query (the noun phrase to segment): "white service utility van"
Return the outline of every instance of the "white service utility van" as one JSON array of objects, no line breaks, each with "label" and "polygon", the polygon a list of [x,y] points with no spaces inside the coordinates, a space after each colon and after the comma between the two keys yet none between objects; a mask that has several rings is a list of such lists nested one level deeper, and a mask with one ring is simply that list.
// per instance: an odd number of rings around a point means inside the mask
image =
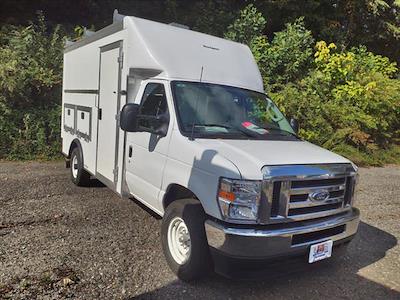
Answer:
[{"label": "white service utility van", "polygon": [[297,124],[293,119],[289,122],[265,93],[261,76],[251,52],[245,45],[190,30],[174,24],[167,25],[134,17],[120,15],[116,11],[113,24],[97,32],[86,32],[82,39],[66,46],[64,57],[62,129],[62,150],[71,169],[72,182],[84,186],[92,175],[121,196],[135,198],[163,218],[161,233],[162,246],[169,265],[179,278],[186,280],[198,278],[217,265],[217,259],[228,258],[232,261],[267,261],[282,258],[297,257],[312,263],[335,255],[337,246],[347,244],[356,234],[359,222],[359,210],[354,207],[354,191],[357,178],[357,167],[347,159],[300,139],[297,135]]}]

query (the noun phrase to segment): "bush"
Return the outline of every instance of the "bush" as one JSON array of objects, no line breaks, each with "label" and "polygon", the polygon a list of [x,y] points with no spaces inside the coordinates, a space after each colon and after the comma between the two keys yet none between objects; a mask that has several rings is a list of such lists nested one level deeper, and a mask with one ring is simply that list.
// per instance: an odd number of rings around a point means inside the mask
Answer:
[{"label": "bush", "polygon": [[261,35],[263,31],[266,24],[266,20],[253,4],[250,4],[240,11],[240,15],[228,28],[225,34],[225,38],[233,40],[242,43],[250,44],[253,39]]},{"label": "bush", "polygon": [[259,36],[253,39],[250,45],[252,51],[260,68],[267,89],[272,91],[279,88],[279,86],[295,81],[304,77],[308,73],[313,61],[312,57],[314,40],[310,31],[305,28],[303,18],[299,18],[292,24],[286,24],[286,28],[282,31],[276,33],[274,38],[270,44],[265,36]]},{"label": "bush", "polygon": [[[267,37],[261,34],[252,38],[249,44],[261,71],[266,89],[280,108],[287,116],[297,118],[301,126],[300,135],[307,140],[337,152],[364,165],[376,165],[399,161],[394,157],[399,153],[398,146],[400,135],[400,80],[395,77],[398,71],[395,63],[391,63],[388,58],[373,54],[363,46],[346,50],[339,51],[335,44],[322,41],[315,44],[315,51],[313,51],[314,41],[310,31],[306,30],[302,17],[291,24],[287,24],[284,30],[275,34],[274,39],[270,42]],[[243,30],[239,23],[250,28],[257,27],[252,25],[252,20],[258,25],[260,16],[257,11],[245,9],[229,30]],[[240,36],[231,32],[229,36],[233,38]]]},{"label": "bush", "polygon": [[[390,62],[388,58],[373,54],[363,46],[346,50],[339,50],[335,44],[322,41],[315,44],[311,33],[306,27],[302,18],[286,25],[284,30],[276,33],[271,41],[263,34],[267,21],[254,5],[250,4],[240,12],[239,16],[227,29],[225,37],[249,44],[259,66],[267,91],[286,115],[298,119],[301,126],[300,135],[307,140],[344,155],[361,164],[376,165],[387,163],[399,163],[400,121],[400,81],[396,64]],[[43,15],[39,13],[37,22],[25,27],[3,26],[0,30],[0,158],[17,159],[51,158],[57,157],[60,149],[60,113],[62,70],[62,54],[64,39],[64,34],[58,25],[51,31],[46,25]]]},{"label": "bush", "polygon": [[57,105],[49,109],[27,109],[23,111],[1,111],[0,127],[7,130],[1,130],[0,143],[0,157],[11,159],[52,159],[60,156],[61,143],[60,132],[60,121],[61,107]]},{"label": "bush", "polygon": [[315,58],[316,68],[307,77],[298,82],[287,85],[274,94],[274,98],[284,111],[288,115],[298,118],[302,125],[301,135],[311,141],[331,149],[341,144],[346,144],[365,152],[382,148],[386,148],[391,144],[396,142],[399,136],[400,98],[400,81],[391,77],[397,70],[394,64],[382,57],[374,55],[362,47],[339,53],[330,53],[334,45],[327,46],[325,42],[318,42],[316,48]]},{"label": "bush", "polygon": [[7,26],[0,29],[0,40],[2,44],[0,50],[0,158],[22,159],[51,158],[58,156],[60,149],[60,113],[62,70],[62,54],[64,38],[58,25],[51,32],[47,27],[43,15],[39,13],[37,23],[24,27]]}]

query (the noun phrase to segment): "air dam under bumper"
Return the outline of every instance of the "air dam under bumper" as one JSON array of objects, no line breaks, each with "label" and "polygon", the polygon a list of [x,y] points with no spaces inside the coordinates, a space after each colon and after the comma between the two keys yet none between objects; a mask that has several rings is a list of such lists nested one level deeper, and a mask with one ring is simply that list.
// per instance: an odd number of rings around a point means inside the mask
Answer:
[{"label": "air dam under bumper", "polygon": [[312,220],[275,225],[269,225],[253,227],[240,227],[229,224],[225,224],[210,220],[206,220],[205,224],[205,228],[209,246],[214,248],[223,254],[233,257],[241,258],[258,259],[297,255],[307,252],[310,245],[327,240],[333,240],[335,246],[342,241],[347,241],[353,237],[357,231],[359,223],[359,209],[353,208],[350,210],[340,214],[316,220]]}]

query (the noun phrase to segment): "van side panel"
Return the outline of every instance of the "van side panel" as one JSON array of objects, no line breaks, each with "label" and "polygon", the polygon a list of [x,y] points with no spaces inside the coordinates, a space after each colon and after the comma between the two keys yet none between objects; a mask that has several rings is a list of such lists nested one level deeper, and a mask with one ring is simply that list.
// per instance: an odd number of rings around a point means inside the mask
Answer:
[{"label": "van side panel", "polygon": [[97,121],[97,112],[96,108],[97,94],[84,94],[67,92],[63,92],[63,111],[62,115],[63,123],[62,133],[63,143],[62,147],[64,155],[68,155],[69,150],[72,142],[75,138],[79,139],[82,146],[84,157],[84,168],[93,174],[95,170],[95,153]]},{"label": "van side panel", "polygon": [[[78,138],[82,146],[84,161],[84,168],[92,174],[96,174],[96,156],[98,121],[99,87],[100,47],[105,46],[118,41],[122,41],[126,39],[126,30],[122,30],[73,50],[65,51],[64,56],[63,85],[62,98],[62,113],[61,118],[62,128],[61,132],[62,142],[62,151],[64,155],[68,155],[71,144],[74,139]],[[126,77],[126,72],[121,75]],[[110,141],[110,143],[115,143],[115,141]],[[121,83],[126,84],[123,80]],[[120,135],[124,134],[120,131]]]}]

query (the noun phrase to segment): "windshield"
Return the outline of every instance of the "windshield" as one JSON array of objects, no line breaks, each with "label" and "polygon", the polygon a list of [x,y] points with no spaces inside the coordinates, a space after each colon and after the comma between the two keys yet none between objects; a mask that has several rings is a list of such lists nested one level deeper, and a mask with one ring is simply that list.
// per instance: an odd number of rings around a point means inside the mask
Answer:
[{"label": "windshield", "polygon": [[182,133],[186,136],[209,138],[234,138],[257,139],[275,139],[292,140],[297,138],[289,123],[273,102],[264,94],[244,89],[222,85],[194,82],[172,81],[172,88],[178,115],[179,126]]}]

